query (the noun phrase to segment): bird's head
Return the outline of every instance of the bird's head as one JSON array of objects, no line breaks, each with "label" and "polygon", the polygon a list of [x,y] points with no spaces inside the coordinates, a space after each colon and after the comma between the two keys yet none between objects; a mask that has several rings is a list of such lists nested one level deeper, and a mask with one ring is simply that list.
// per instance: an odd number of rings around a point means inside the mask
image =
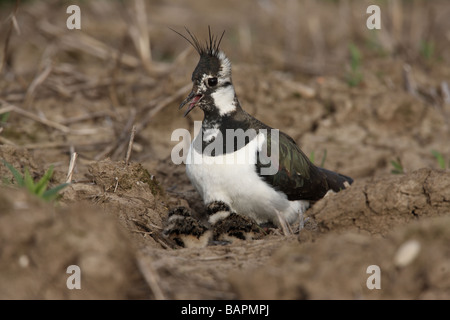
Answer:
[{"label": "bird's head", "polygon": [[179,108],[181,109],[184,105],[188,104],[184,117],[196,106],[203,110],[205,114],[210,113],[217,113],[222,116],[236,109],[235,94],[231,79],[231,63],[223,52],[219,48],[220,43],[225,32],[219,37],[212,35],[209,27],[209,38],[205,45],[202,45],[195,36],[186,28],[191,40],[177,32],[191,44],[196,50],[201,57],[192,75],[193,88],[191,92],[181,104]]}]

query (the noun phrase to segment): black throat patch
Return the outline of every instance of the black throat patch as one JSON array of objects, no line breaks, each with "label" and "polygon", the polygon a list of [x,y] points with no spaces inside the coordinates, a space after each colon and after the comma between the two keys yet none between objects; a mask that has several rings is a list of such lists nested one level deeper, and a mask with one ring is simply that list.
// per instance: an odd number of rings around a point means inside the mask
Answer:
[{"label": "black throat patch", "polygon": [[194,141],[193,146],[196,151],[206,156],[214,157],[235,152],[246,146],[250,142],[254,140],[262,129],[271,129],[266,126],[261,126],[260,122],[250,116],[244,111],[240,107],[239,103],[236,98],[236,110],[226,115],[220,115],[217,109],[211,112],[205,113],[205,117],[202,123],[201,134],[197,135]]}]

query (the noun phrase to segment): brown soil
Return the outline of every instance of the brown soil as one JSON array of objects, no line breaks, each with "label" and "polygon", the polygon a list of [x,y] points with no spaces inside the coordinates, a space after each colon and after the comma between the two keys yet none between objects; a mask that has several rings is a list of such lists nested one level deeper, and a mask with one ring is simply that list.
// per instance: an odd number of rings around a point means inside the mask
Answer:
[{"label": "brown soil", "polygon": [[[52,164],[56,168],[49,187],[65,183],[71,151],[79,154],[71,185],[65,188],[57,202],[47,203],[16,186],[12,173],[0,162],[0,299],[431,299],[450,299],[450,143],[450,97],[445,88],[450,77],[448,38],[450,8],[445,1],[420,1],[383,7],[383,29],[370,34],[365,25],[365,2],[289,2],[251,8],[248,2],[231,1],[212,9],[206,0],[189,3],[148,4],[140,11],[141,0],[124,4],[101,1],[82,2],[82,30],[66,30],[66,8],[57,1],[23,2],[16,13],[20,34],[7,17],[15,8],[2,3],[0,44],[9,43],[0,55],[3,64],[0,88],[0,130],[0,157],[22,172],[28,167],[34,179],[39,179]],[[303,230],[285,236],[281,230],[273,230],[263,238],[201,248],[182,248],[163,235],[169,210],[180,205],[191,209],[199,220],[204,212],[203,203],[185,175],[184,165],[174,165],[169,154],[178,141],[170,141],[174,128],[193,130],[193,121],[203,117],[197,109],[184,119],[177,107],[189,90],[189,79],[198,58],[181,38],[166,28],[186,25],[202,39],[209,23],[215,31],[227,29],[222,46],[233,63],[233,80],[243,108],[258,119],[291,135],[308,155],[313,152],[317,165],[326,156],[324,166],[355,178],[353,186],[316,202],[307,212]],[[364,79],[354,88],[347,82],[351,71],[348,44],[356,44],[363,57],[358,68]],[[133,37],[147,39],[139,19],[146,18],[152,50],[150,62]],[[66,285],[70,264],[81,268],[81,290],[69,290]],[[369,265],[380,266],[381,289],[370,290],[366,285]],[[128,164],[125,158],[133,124],[137,130]],[[402,165],[403,173],[393,173],[392,160]],[[438,151],[444,160],[442,169],[431,150]],[[427,43],[434,50],[425,51]]]}]

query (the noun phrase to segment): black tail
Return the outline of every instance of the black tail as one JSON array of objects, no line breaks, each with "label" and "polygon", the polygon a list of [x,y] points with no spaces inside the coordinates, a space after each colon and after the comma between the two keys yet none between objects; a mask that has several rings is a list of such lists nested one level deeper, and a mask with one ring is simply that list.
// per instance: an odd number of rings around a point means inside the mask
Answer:
[{"label": "black tail", "polygon": [[344,184],[344,182],[348,182],[349,184],[353,184],[353,179],[347,176],[322,168],[318,169],[325,174],[327,179],[327,181],[329,188],[336,192],[337,192],[346,188]]}]

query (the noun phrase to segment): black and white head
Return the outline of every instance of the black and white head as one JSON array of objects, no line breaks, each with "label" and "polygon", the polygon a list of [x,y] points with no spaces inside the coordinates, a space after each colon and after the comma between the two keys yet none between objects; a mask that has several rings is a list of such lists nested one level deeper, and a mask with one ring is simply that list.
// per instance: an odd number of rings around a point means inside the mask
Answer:
[{"label": "black and white head", "polygon": [[181,104],[180,109],[189,102],[188,107],[184,115],[185,116],[195,107],[197,106],[204,111],[205,115],[209,114],[213,115],[222,116],[236,110],[237,105],[237,101],[231,78],[231,63],[223,52],[219,48],[225,30],[220,37],[212,35],[209,27],[209,38],[205,45],[201,44],[195,35],[194,35],[186,28],[191,40],[177,32],[191,44],[196,50],[201,57],[192,75],[193,88],[191,92]]}]

